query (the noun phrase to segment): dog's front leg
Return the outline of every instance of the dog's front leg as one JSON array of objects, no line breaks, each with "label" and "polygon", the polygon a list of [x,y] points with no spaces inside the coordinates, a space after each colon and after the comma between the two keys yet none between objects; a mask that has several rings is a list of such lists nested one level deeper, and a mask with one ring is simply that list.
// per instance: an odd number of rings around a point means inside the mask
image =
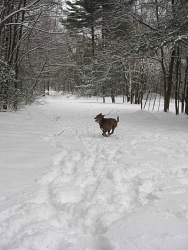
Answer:
[{"label": "dog's front leg", "polygon": [[114,133],[115,128],[113,127],[111,132],[110,135]]},{"label": "dog's front leg", "polygon": [[107,137],[106,132],[103,128],[100,129],[104,132],[101,134],[105,137]]},{"label": "dog's front leg", "polygon": [[104,137],[107,137],[106,132],[104,130],[102,134]]}]

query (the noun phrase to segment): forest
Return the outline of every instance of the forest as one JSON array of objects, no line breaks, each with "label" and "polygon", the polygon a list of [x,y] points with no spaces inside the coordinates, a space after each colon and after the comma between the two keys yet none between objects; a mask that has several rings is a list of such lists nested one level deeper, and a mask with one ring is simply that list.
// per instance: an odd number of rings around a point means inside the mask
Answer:
[{"label": "forest", "polygon": [[170,101],[174,99],[176,115],[183,113],[188,114],[188,0],[66,0],[1,0],[0,5],[0,111],[16,110],[22,106],[32,102],[39,96],[49,94],[50,90],[73,93],[79,96],[100,96],[105,103],[105,98],[110,96],[114,104],[117,96],[122,96],[122,101],[140,105],[143,110],[146,103],[151,98],[164,100],[163,112],[168,112]]}]

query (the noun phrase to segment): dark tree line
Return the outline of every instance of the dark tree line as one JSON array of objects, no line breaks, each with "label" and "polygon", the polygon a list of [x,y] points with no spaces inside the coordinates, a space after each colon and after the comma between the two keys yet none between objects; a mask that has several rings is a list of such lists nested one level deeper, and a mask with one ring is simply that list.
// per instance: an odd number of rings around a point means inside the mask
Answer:
[{"label": "dark tree line", "polygon": [[97,0],[70,0],[65,2],[54,0],[3,0],[0,4],[0,109],[17,108],[21,105],[32,101],[39,95],[44,94],[51,89],[59,91],[66,91],[75,92],[79,95],[89,96],[94,95],[102,97],[105,103],[105,96],[111,96],[113,103],[117,95],[123,96],[123,101],[140,104],[143,109],[149,99],[159,97],[164,100],[164,111],[168,112],[171,99],[175,100],[176,115],[182,112],[188,113],[188,17],[188,0],[182,0]]},{"label": "dark tree line", "polygon": [[[74,2],[67,1],[66,19],[65,16],[62,21],[70,37],[78,38],[80,40],[82,35],[82,45],[82,59],[76,54],[81,52],[75,47],[74,59],[77,64],[75,84],[81,95],[101,95],[105,101],[105,96],[112,95],[112,101],[115,101],[115,96],[119,94],[124,95],[127,100],[138,104],[143,103],[143,97],[147,97],[151,92],[161,95],[164,99],[164,111],[168,111],[171,98],[175,98],[175,103],[176,113],[178,114],[180,110],[187,113],[188,98],[187,93],[187,70],[188,22],[188,2],[185,0],[170,0],[132,1],[124,0],[108,1],[78,0]],[[87,44],[90,50],[83,48]]]},{"label": "dark tree line", "polygon": [[[45,75],[42,81],[41,76],[47,67],[49,53],[49,46],[52,45],[52,38],[49,32],[53,32],[53,25],[56,21],[53,15],[54,9],[57,5],[57,1],[49,0],[46,1],[42,0],[3,0],[0,5],[0,110],[16,109],[21,105],[33,101],[37,93],[42,91],[41,82],[44,81]],[[46,25],[49,21],[48,29],[46,31]]]}]

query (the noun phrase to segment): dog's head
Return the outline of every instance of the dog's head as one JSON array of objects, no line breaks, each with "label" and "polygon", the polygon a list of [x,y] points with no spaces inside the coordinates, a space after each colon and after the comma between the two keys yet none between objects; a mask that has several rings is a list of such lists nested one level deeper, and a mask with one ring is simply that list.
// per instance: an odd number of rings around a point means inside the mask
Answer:
[{"label": "dog's head", "polygon": [[101,112],[100,114],[99,114],[94,118],[95,120],[95,122],[100,123],[101,121],[104,117],[104,114],[103,116]]}]

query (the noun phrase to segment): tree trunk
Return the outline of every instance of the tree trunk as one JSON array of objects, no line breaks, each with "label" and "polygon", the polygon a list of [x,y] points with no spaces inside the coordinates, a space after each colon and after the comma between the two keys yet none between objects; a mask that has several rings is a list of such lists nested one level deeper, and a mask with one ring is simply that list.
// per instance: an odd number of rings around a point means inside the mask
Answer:
[{"label": "tree trunk", "polygon": [[186,65],[185,76],[184,84],[185,88],[184,86],[185,90],[185,112],[188,116],[188,56],[186,59],[186,63],[187,63]]},{"label": "tree trunk", "polygon": [[115,103],[115,95],[113,94],[111,95],[112,103]]},{"label": "tree trunk", "polygon": [[186,96],[186,92],[187,82],[188,68],[188,56],[186,59],[186,65],[185,72],[184,83],[182,97],[182,102],[181,111],[183,114],[185,107],[185,103],[186,99],[185,101]]},{"label": "tree trunk", "polygon": [[175,55],[175,49],[173,49],[171,55],[170,63],[169,65],[169,69],[167,81],[167,85],[166,100],[166,108],[165,112],[167,112],[169,109],[170,100],[171,96],[171,93],[173,81],[173,71],[174,67]]},{"label": "tree trunk", "polygon": [[179,51],[180,53],[179,48],[179,47],[178,45],[177,52],[176,67],[176,74],[175,89],[175,105],[176,115],[180,114],[179,113],[179,83],[180,79],[179,78],[180,64],[180,60],[179,53],[180,55]]},{"label": "tree trunk", "polygon": [[164,52],[162,47],[161,50],[161,64],[163,75],[163,79],[164,83],[163,84],[164,100],[164,111],[167,112],[167,84],[166,75],[166,71],[164,63]]},{"label": "tree trunk", "polygon": [[95,51],[95,40],[94,29],[94,25],[92,22],[91,29],[92,43],[92,54],[94,57]]}]

